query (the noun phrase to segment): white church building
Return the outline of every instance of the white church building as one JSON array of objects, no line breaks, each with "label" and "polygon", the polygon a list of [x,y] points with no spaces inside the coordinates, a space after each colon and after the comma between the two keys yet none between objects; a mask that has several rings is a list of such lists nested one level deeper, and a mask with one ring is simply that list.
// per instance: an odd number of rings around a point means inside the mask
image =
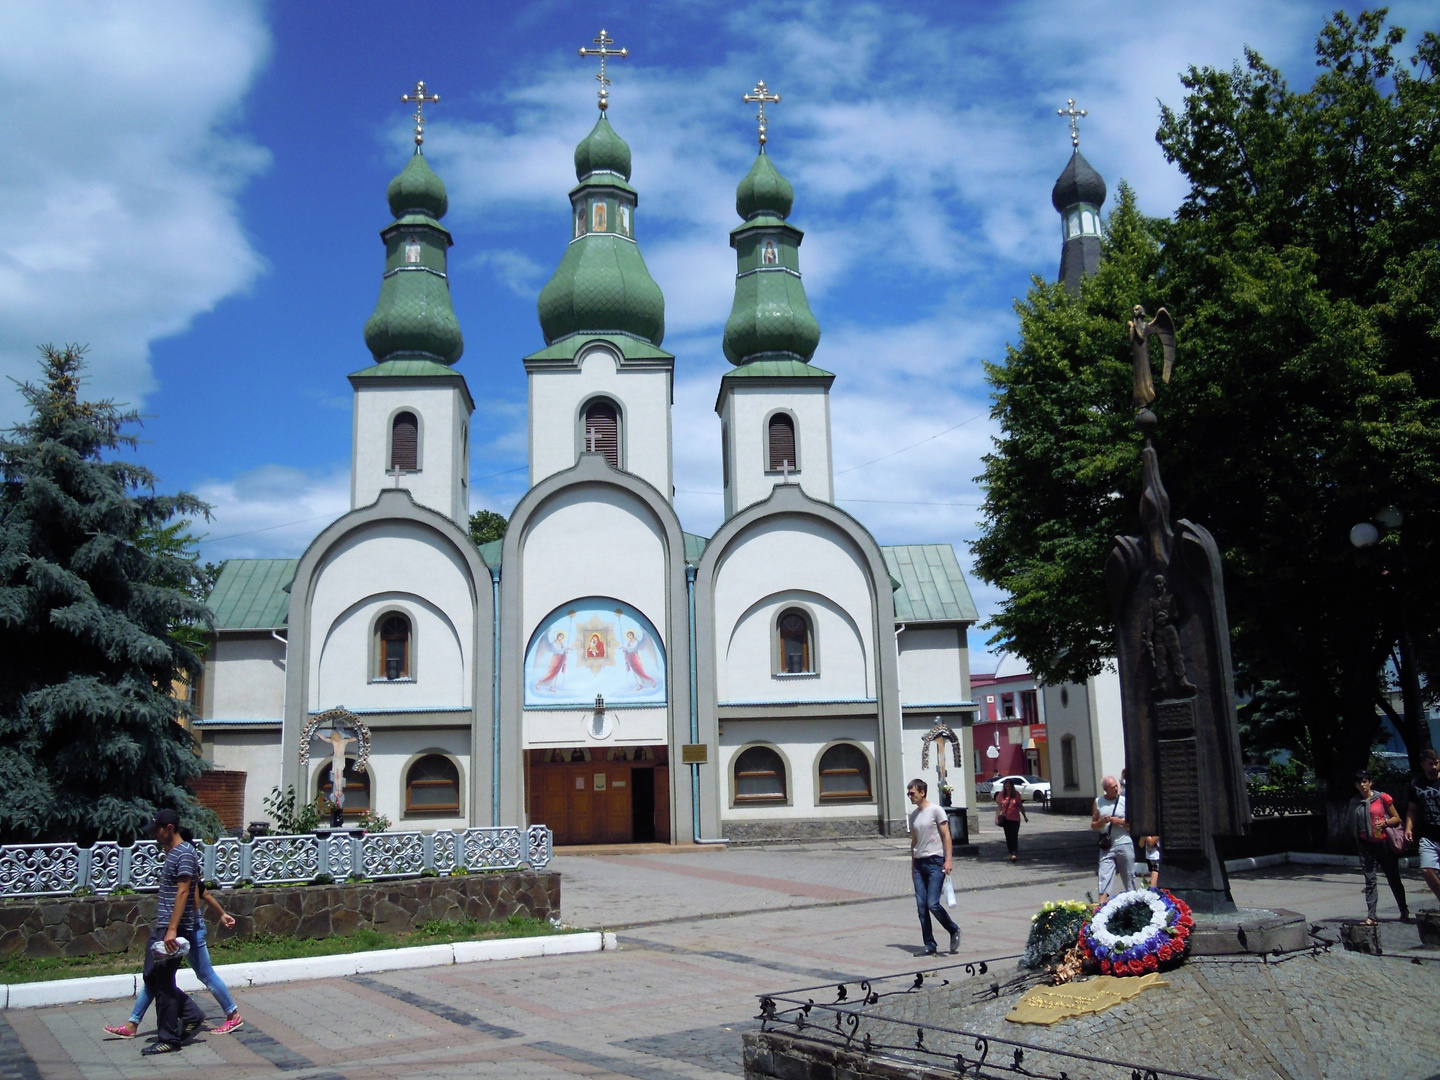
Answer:
[{"label": "white church building", "polygon": [[350,510],[319,532],[298,560],[229,560],[210,599],[218,621],[196,708],[203,755],[218,769],[244,774],[244,820],[266,818],[262,801],[276,786],[312,798],[330,788],[330,759],[317,755],[302,767],[299,740],[308,718],[337,706],[359,715],[372,733],[367,767],[346,772],[346,813],[375,809],[401,830],[545,823],[560,844],[872,834],[903,831],[905,780],[921,773],[923,737],[938,721],[960,733],[970,791],[956,790],[955,803],[975,807],[968,732],[973,717],[965,633],[978,615],[950,545],[883,546],[834,500],[829,392],[837,376],[811,363],[821,338],[798,269],[802,233],[789,222],[794,192],[762,149],[737,191],[735,298],[722,343],[733,368],[718,385],[725,521],[711,538],[685,532],[673,506],[673,356],[662,349],[665,303],[640,254],[630,149],[608,124],[603,98],[598,122],[574,152],[578,184],[569,192],[573,238],[538,301],[543,347],[524,359],[529,385],[529,488],[512,513],[504,540],[478,547],[468,537],[470,388],[457,365],[464,343],[449,299],[445,187],[418,150],[387,190],[391,212],[380,298],[364,332],[374,363],[348,376],[354,392]]}]

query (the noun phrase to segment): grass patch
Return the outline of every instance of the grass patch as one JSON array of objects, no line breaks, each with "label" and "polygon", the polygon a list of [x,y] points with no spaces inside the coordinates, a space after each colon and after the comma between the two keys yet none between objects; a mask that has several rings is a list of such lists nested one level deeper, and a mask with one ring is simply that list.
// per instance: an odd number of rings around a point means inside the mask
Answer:
[{"label": "grass patch", "polygon": [[[364,928],[349,936],[307,939],[262,934],[245,941],[212,942],[208,948],[215,965],[322,956],[464,941],[540,936],[578,932],[578,928],[556,928],[546,920],[515,915],[501,922],[486,922],[470,919],[429,921],[406,933],[386,933]],[[106,954],[101,956],[41,958],[13,957],[0,964],[0,983],[7,984],[105,975],[138,973],[143,961],[139,950],[129,953]]]}]

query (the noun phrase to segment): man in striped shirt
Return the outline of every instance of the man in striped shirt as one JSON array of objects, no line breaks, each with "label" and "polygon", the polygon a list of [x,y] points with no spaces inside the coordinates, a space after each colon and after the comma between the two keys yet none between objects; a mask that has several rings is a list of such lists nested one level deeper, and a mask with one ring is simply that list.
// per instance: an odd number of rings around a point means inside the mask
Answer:
[{"label": "man in striped shirt", "polygon": [[178,816],[174,810],[166,809],[158,811],[149,829],[165,856],[160,875],[156,922],[146,946],[143,979],[155,1000],[158,1028],[158,1040],[141,1052],[147,1056],[178,1052],[184,1041],[203,1025],[204,1013],[176,985],[175,978],[182,954],[177,939],[193,942],[197,917],[196,898],[201,869],[197,851],[180,837]]}]

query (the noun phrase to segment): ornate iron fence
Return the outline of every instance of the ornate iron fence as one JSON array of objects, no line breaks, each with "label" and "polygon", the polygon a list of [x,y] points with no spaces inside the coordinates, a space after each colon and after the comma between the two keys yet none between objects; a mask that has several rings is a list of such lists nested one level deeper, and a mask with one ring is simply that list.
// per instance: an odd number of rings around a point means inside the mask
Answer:
[{"label": "ornate iron fence", "polygon": [[[395,879],[529,868],[540,872],[548,865],[553,853],[553,834],[545,825],[420,832],[343,833],[261,836],[245,842],[228,837],[209,844],[198,841],[205,879],[225,888],[248,882],[259,885],[308,883],[324,876],[339,882],[356,875],[366,879]],[[33,844],[0,846],[0,897],[68,895],[84,889],[104,896],[122,888],[137,891],[157,890],[162,857],[154,841],[145,840],[126,846],[102,841],[87,849],[74,844]]]},{"label": "ornate iron fence", "polygon": [[1003,983],[990,977],[992,964],[1017,958],[1012,955],[848,983],[833,983],[759,996],[760,1035],[783,1035],[862,1057],[918,1066],[924,1073],[996,1080],[1022,1075],[1041,1080],[1070,1080],[1079,1075],[1127,1080],[1215,1080],[1219,1078],[1083,1053],[1079,1050],[927,1022],[894,1009],[926,991],[946,987],[979,1001],[1039,980],[1039,976],[1022,974]]}]

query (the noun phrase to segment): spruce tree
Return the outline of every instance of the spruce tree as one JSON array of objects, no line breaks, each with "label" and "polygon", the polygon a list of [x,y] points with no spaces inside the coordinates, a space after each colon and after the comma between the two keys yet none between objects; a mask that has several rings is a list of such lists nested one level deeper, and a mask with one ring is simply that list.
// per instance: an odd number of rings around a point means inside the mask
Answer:
[{"label": "spruce tree", "polygon": [[203,769],[188,732],[178,722],[184,705],[171,694],[173,684],[198,672],[201,663],[191,627],[212,627],[212,616],[195,593],[203,570],[186,546],[153,541],[176,516],[203,514],[209,509],[191,494],[156,495],[153,473],[121,456],[136,445],[138,414],[79,397],[84,348],[43,346],[43,382],[21,386],[31,417],[0,440],[0,768],[0,842],[130,840],[158,807],[174,807],[188,823],[208,831],[214,817],[200,808],[186,787]]}]

